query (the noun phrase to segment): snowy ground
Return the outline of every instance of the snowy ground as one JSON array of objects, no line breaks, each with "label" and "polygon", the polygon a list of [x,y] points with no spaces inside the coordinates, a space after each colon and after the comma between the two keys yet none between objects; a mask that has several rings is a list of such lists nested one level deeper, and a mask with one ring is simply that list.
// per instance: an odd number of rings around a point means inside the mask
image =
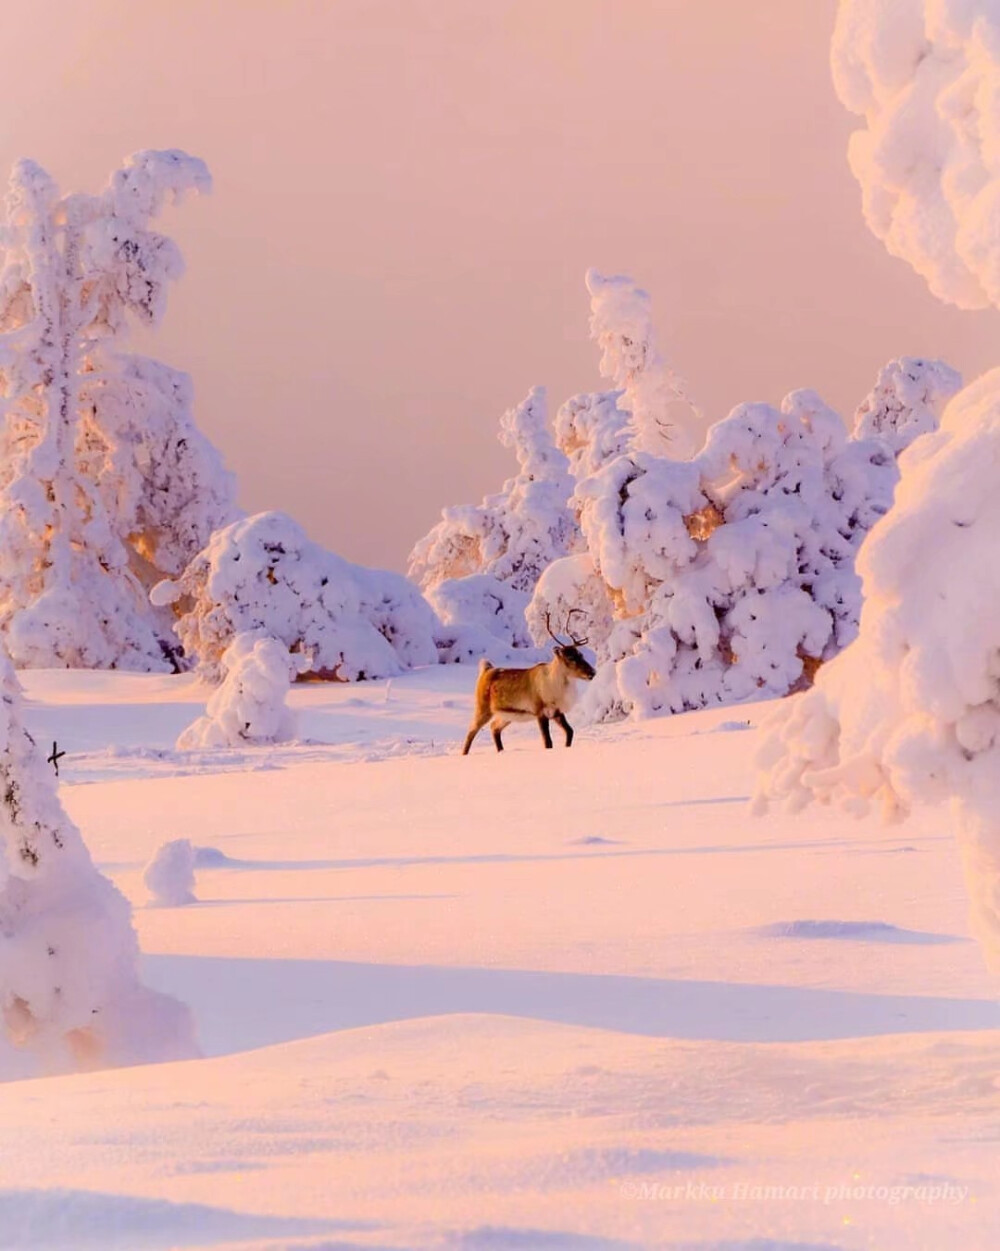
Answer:
[{"label": "snowy ground", "polygon": [[[508,730],[509,751],[498,759],[484,733],[467,760],[457,756],[474,676],[470,669],[438,669],[380,685],[298,687],[304,743],[284,748],[180,757],[169,749],[178,732],[201,711],[207,692],[189,679],[89,673],[28,675],[29,725],[65,750],[62,794],[97,860],[134,902],[148,980],[194,1006],[207,1059],[0,1086],[0,1248],[65,1249],[443,1247],[479,1251],[650,1246],[728,1251],[996,1248],[1000,1226],[1000,1005],[967,930],[960,867],[943,814],[889,829],[823,812],[753,821],[746,812],[756,735],[741,708],[583,733],[572,751],[543,752],[534,728]],[[201,851],[196,904],[178,909],[147,907],[140,870],[162,841],[189,837]]]}]

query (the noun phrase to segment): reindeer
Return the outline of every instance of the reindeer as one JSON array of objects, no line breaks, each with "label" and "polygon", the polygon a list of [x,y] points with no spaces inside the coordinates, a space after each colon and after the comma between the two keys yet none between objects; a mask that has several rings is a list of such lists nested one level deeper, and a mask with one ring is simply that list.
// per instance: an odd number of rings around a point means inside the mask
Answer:
[{"label": "reindeer", "polygon": [[564,730],[566,747],[572,746],[574,732],[565,715],[575,699],[574,681],[594,679],[595,670],[578,649],[587,642],[587,638],[577,638],[569,628],[572,615],[583,610],[573,608],[567,616],[564,629],[572,642],[566,644],[551,630],[550,617],[546,614],[546,628],[556,644],[553,659],[528,668],[497,668],[484,658],[480,662],[475,694],[474,716],[461,753],[467,755],[478,733],[489,720],[497,752],[503,751],[502,732],[511,721],[536,719],[546,748],[553,748],[549,725],[550,718]]}]

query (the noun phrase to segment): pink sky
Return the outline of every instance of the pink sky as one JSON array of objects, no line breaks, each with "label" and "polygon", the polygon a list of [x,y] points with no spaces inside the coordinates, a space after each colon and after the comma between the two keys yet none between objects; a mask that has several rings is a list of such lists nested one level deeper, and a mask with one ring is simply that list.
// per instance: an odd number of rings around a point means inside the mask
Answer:
[{"label": "pink sky", "polygon": [[852,121],[835,100],[826,63],[834,0],[428,0],[7,0],[0,166],[32,155],[68,189],[97,189],[125,154],[143,147],[182,147],[206,159],[216,178],[215,194],[168,219],[189,261],[153,351],[195,376],[198,418],[239,476],[244,507],[290,510],[322,542],[350,558],[397,568],[443,504],[473,501],[499,486],[512,464],[495,437],[498,415],[538,382],[549,386],[551,403],[598,384],[597,356],[587,339],[586,267],[631,273],[652,292],[664,349],[712,420],[743,399],[779,400],[787,390],[809,385],[850,413],[886,359],[904,353],[942,356],[970,378],[1000,359],[996,313],[966,314],[938,304],[907,266],[888,257],[864,226],[844,150]]}]

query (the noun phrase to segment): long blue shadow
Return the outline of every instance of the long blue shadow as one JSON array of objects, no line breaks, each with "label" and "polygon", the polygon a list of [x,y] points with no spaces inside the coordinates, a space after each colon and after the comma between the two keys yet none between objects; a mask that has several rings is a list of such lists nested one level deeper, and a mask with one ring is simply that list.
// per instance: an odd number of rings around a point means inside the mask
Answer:
[{"label": "long blue shadow", "polygon": [[210,1054],[223,1054],[341,1030],[421,1017],[476,1013],[504,1015],[664,1038],[751,1042],[798,1042],[898,1034],[1000,1029],[1000,1004],[985,1000],[878,994],[784,986],[480,968],[390,965],[325,961],[150,955],[142,958],[146,982],[189,1003],[197,1017],[202,1047]]}]

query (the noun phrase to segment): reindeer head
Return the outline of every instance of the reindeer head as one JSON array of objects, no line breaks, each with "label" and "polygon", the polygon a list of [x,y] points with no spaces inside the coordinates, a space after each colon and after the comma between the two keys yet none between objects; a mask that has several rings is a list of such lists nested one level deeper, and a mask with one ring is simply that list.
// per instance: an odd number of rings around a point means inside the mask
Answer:
[{"label": "reindeer head", "polygon": [[563,632],[567,634],[571,641],[567,644],[551,630],[550,615],[546,614],[546,628],[556,644],[555,655],[567,669],[570,675],[576,679],[590,681],[595,677],[596,671],[579,649],[588,642],[586,637],[578,637],[569,629],[573,614],[582,614],[582,609],[573,609],[568,612]]}]

